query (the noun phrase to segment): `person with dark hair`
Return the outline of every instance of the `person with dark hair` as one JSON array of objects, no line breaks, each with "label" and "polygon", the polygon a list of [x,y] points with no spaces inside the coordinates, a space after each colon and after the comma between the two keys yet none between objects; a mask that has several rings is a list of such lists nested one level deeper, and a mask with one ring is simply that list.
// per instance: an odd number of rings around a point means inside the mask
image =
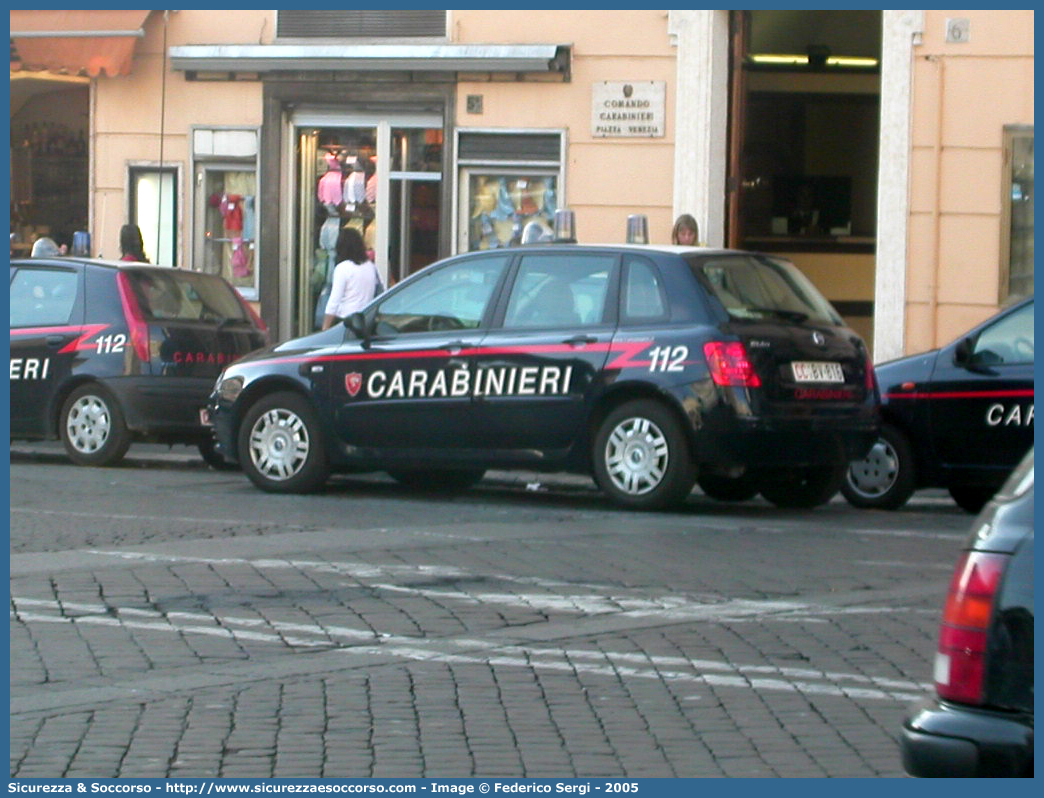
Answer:
[{"label": "person with dark hair", "polygon": [[694,217],[688,213],[679,215],[672,230],[671,239],[672,244],[687,246],[697,246],[699,238],[698,229],[698,225]]},{"label": "person with dark hair", "polygon": [[363,239],[358,230],[353,227],[345,227],[340,230],[336,246],[337,265],[335,266],[332,284],[326,307],[322,326],[323,330],[329,329],[338,321],[363,308],[377,295],[380,282],[376,266],[368,257]]},{"label": "person with dark hair", "polygon": [[147,263],[149,262],[144,253],[144,248],[142,235],[137,225],[127,224],[121,227],[120,234],[120,241],[121,261],[127,261]]}]

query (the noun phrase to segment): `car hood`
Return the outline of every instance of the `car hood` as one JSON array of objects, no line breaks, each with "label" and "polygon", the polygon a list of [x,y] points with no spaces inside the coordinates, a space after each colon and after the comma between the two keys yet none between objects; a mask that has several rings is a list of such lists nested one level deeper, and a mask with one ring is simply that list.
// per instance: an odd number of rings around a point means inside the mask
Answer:
[{"label": "car hood", "polygon": [[885,362],[875,366],[875,373],[883,395],[890,386],[896,385],[904,382],[917,382],[924,381],[930,378],[940,350],[936,349],[927,352],[916,354]]}]

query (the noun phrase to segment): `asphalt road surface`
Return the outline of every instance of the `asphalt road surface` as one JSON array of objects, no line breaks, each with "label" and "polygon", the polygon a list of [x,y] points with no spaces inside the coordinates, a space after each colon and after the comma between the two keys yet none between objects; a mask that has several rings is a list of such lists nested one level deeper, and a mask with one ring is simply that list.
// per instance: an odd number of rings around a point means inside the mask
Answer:
[{"label": "asphalt road surface", "polygon": [[895,740],[905,707],[928,688],[938,620],[950,573],[972,519],[937,492],[919,495],[899,513],[859,512],[839,499],[814,511],[783,511],[757,499],[737,505],[714,502],[695,492],[681,512],[650,514],[616,510],[583,479],[492,472],[481,485],[456,497],[415,494],[380,475],[336,478],[322,495],[277,497],[256,491],[241,474],[209,471],[185,450],[133,446],[125,466],[109,469],[74,468],[51,446],[11,446],[11,668],[10,773],[16,777],[878,777],[903,775]]}]

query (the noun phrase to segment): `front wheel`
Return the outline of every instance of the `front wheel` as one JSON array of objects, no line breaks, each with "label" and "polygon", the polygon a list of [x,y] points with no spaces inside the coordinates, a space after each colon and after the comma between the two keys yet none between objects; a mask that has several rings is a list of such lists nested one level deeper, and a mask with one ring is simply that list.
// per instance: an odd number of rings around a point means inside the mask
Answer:
[{"label": "front wheel", "polygon": [[111,466],[121,461],[131,444],[131,436],[118,403],[111,393],[99,384],[87,384],[75,389],[64,403],[61,411],[60,432],[63,444],[70,459],[79,465],[94,466]]},{"label": "front wheel", "polygon": [[645,510],[663,509],[682,503],[691,491],[695,480],[695,471],[684,431],[680,423],[667,407],[653,400],[635,400],[623,404],[608,414],[595,435],[592,454],[595,479],[602,491],[618,504],[634,509]]},{"label": "front wheel", "polygon": [[281,392],[264,397],[252,406],[246,414],[239,431],[238,446],[241,467],[251,481],[262,490],[279,493],[308,493],[319,489],[326,481],[329,471],[316,413],[305,398],[295,393]]},{"label": "front wheel", "polygon": [[780,508],[797,508],[808,509],[827,503],[837,492],[845,476],[847,465],[838,466],[809,466],[795,469],[767,478],[761,489],[762,496]]},{"label": "front wheel", "polygon": [[881,428],[879,437],[865,457],[849,464],[841,490],[847,501],[855,507],[871,509],[895,510],[903,506],[915,490],[916,479],[913,450],[905,435],[899,429],[885,423]]}]

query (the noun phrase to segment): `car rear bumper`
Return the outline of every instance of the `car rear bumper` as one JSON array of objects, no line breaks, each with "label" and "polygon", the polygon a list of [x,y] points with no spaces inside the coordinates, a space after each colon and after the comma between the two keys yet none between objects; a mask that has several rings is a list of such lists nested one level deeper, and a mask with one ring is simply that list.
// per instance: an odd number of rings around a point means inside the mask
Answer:
[{"label": "car rear bumper", "polygon": [[921,777],[1010,777],[1033,776],[1033,720],[1025,716],[961,707],[926,698],[912,706],[903,724],[900,740],[903,767],[911,775]]},{"label": "car rear bumper", "polygon": [[111,380],[105,383],[116,396],[123,410],[128,428],[142,436],[169,439],[192,439],[209,435],[209,429],[201,424],[200,409],[205,407],[213,385],[213,379],[177,378],[165,379],[152,377],[129,377]]},{"label": "car rear bumper", "polygon": [[780,468],[796,466],[842,464],[865,456],[877,439],[879,426],[873,422],[822,422],[810,419],[797,419],[778,421],[743,420],[731,425],[729,429],[707,429],[696,431],[697,460],[702,463],[726,464],[765,468]]}]

